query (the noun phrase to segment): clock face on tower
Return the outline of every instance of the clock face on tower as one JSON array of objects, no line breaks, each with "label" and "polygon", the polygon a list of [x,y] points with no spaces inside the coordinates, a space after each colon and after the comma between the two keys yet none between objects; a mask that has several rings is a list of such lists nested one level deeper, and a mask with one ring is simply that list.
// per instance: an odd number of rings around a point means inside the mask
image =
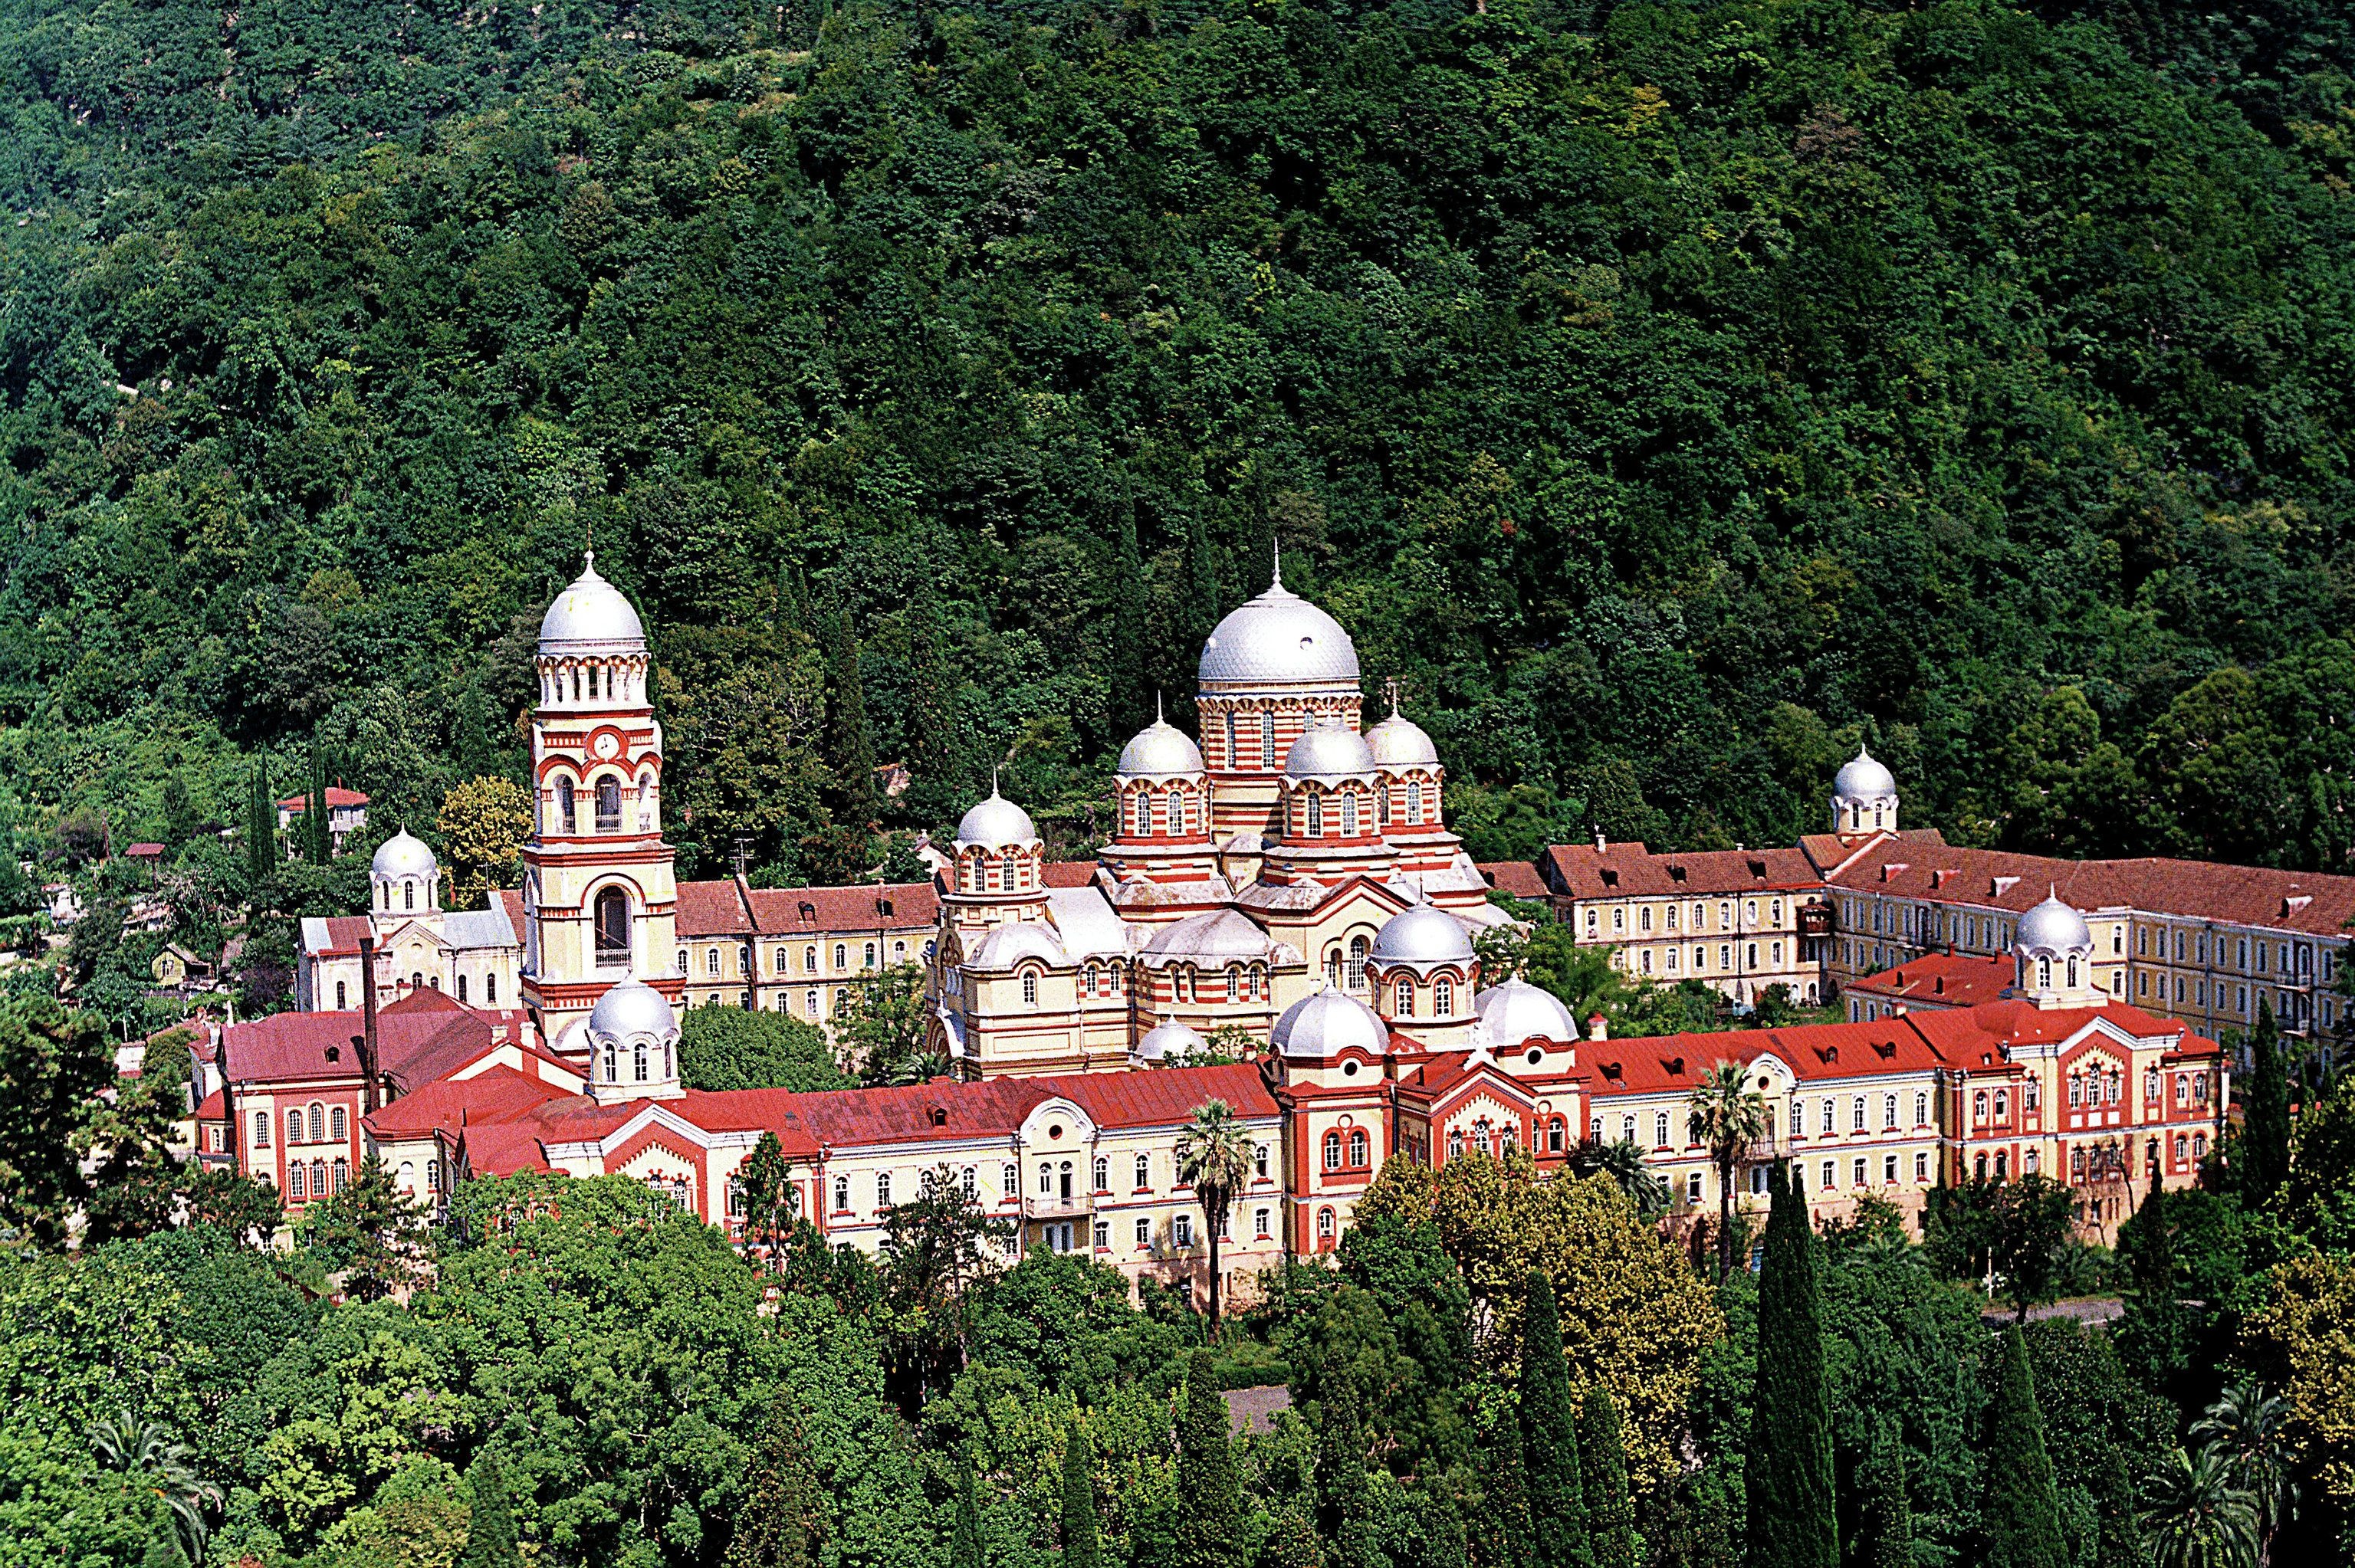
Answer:
[{"label": "clock face on tower", "polygon": [[601,759],[609,759],[614,757],[619,749],[619,739],[610,732],[598,736],[593,746],[594,754]]}]

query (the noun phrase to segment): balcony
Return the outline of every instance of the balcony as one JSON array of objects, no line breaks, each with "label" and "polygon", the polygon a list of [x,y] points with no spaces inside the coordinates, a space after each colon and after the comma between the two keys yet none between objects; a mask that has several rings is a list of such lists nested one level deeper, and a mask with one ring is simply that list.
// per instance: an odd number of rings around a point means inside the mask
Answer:
[{"label": "balcony", "polygon": [[1024,1217],[1032,1220],[1064,1219],[1087,1215],[1092,1212],[1092,1194],[1076,1191],[1070,1193],[1032,1194],[1025,1197],[1023,1206]]}]

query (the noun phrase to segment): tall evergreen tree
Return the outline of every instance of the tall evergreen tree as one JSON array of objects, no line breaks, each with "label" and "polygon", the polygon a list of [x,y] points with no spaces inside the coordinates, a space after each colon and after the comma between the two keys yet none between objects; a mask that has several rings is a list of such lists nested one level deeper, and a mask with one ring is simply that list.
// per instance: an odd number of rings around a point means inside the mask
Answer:
[{"label": "tall evergreen tree", "polygon": [[1529,1509],[1522,1441],[1517,1414],[1500,1416],[1483,1448],[1487,1499],[1485,1508],[1474,1521],[1483,1536],[1481,1561],[1515,1563],[1534,1562],[1534,1527]]},{"label": "tall evergreen tree", "polygon": [[2117,1334],[2122,1356],[2148,1387],[2161,1391],[2188,1369],[2191,1328],[2179,1295],[2173,1196],[2162,1187],[2153,1188],[2130,1223],[2135,1245],[2131,1254],[2135,1285]]},{"label": "tall evergreen tree", "polygon": [[985,1568],[980,1532],[980,1515],[974,1463],[970,1452],[961,1453],[957,1467],[948,1568]]},{"label": "tall evergreen tree", "polygon": [[520,1568],[521,1559],[503,1468],[494,1451],[486,1448],[478,1454],[466,1473],[473,1501],[466,1541],[457,1560],[456,1568]]},{"label": "tall evergreen tree", "polygon": [[2024,1338],[2016,1324],[2003,1330],[1998,1388],[1987,1418],[1981,1521],[1987,1568],[2063,1568],[2070,1556],[2062,1531],[2055,1475],[2044,1442],[2043,1425]]},{"label": "tall evergreen tree", "polygon": [[805,1441],[798,1408],[790,1391],[780,1387],[765,1417],[745,1499],[735,1517],[734,1531],[723,1561],[723,1568],[817,1568],[824,1552],[826,1531],[824,1495]]},{"label": "tall evergreen tree", "polygon": [[829,627],[828,652],[829,703],[829,761],[835,772],[837,796],[847,824],[862,827],[876,816],[875,753],[864,695],[858,643],[847,607],[836,609]]},{"label": "tall evergreen tree", "polygon": [[1198,1351],[1190,1357],[1178,1435],[1179,1446],[1176,1491],[1178,1513],[1174,1532],[1174,1568],[1236,1568],[1246,1559],[1242,1535],[1241,1480],[1229,1437],[1230,1416],[1208,1351]]},{"label": "tall evergreen tree", "polygon": [[2146,1559],[2137,1518],[2138,1500],[2124,1446],[2115,1442],[2106,1442],[2094,1474],[2093,1492],[2097,1521],[2095,1563],[2105,1568],[2112,1564],[2138,1564]]},{"label": "tall evergreen tree", "polygon": [[1188,588],[1188,620],[1185,641],[1188,647],[1199,648],[1220,619],[1221,597],[1219,583],[1218,561],[1199,504],[1188,509],[1187,538],[1187,566]]},{"label": "tall evergreen tree", "polygon": [[1803,1178],[1776,1166],[1770,1173],[1771,1203],[1758,1287],[1757,1353],[1751,1436],[1745,1465],[1749,1568],[1836,1568],[1839,1561],[1828,1393],[1825,1368],[1816,1242],[1806,1206]]},{"label": "tall evergreen tree", "polygon": [[2257,1020],[2247,1041],[2251,1072],[2243,1097],[2244,1118],[2239,1144],[2240,1184],[2252,1203],[2263,1203],[2277,1191],[2288,1174],[2290,1133],[2287,1083],[2277,1023],[2269,1003],[2261,995]]},{"label": "tall evergreen tree", "polygon": [[1531,1561],[1540,1568],[1590,1568],[1593,1562],[1579,1458],[1575,1418],[1553,1289],[1543,1270],[1531,1268],[1527,1280],[1518,1406],[1523,1449],[1524,1478],[1533,1534]]},{"label": "tall evergreen tree", "polygon": [[1589,1386],[1581,1407],[1579,1447],[1594,1568],[1637,1568],[1638,1559],[1635,1510],[1625,1452],[1620,1414],[1613,1396],[1599,1383]]},{"label": "tall evergreen tree", "polygon": [[943,630],[930,588],[920,585],[906,612],[911,662],[902,755],[911,776],[910,804],[922,822],[929,826],[954,817],[964,790],[957,765],[962,753],[956,732],[955,679],[946,655]]},{"label": "tall evergreen tree", "polygon": [[1913,1568],[1914,1541],[1903,1446],[1894,1421],[1885,1416],[1874,1422],[1867,1450],[1859,1467],[1859,1515],[1862,1537],[1852,1556],[1859,1568]]},{"label": "tall evergreen tree", "polygon": [[1103,1556],[1096,1504],[1092,1452],[1087,1436],[1076,1418],[1067,1424],[1063,1456],[1060,1530],[1062,1547],[1061,1568],[1102,1568]]},{"label": "tall evergreen tree", "polygon": [[305,847],[308,859],[313,865],[326,865],[332,855],[333,841],[326,793],[326,761],[322,747],[314,740],[310,752],[310,779],[305,804]]},{"label": "tall evergreen tree", "polygon": [[1359,1397],[1353,1378],[1345,1371],[1328,1380],[1317,1436],[1315,1480],[1317,1530],[1326,1544],[1327,1568],[1376,1568],[1372,1539],[1372,1501],[1367,1477],[1365,1434],[1361,1419]]},{"label": "tall evergreen tree", "polygon": [[276,869],[275,806],[269,790],[267,761],[257,757],[250,774],[246,830],[248,871],[251,879],[258,884],[270,878]]},{"label": "tall evergreen tree", "polygon": [[1113,742],[1119,744],[1149,724],[1156,707],[1148,662],[1147,592],[1134,508],[1124,503],[1113,588],[1109,683]]}]

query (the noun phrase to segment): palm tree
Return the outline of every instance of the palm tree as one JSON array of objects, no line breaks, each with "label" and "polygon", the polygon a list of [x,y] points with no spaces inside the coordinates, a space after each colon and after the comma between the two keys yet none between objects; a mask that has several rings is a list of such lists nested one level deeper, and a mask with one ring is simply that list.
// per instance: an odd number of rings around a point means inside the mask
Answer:
[{"label": "palm tree", "polygon": [[1768,1116],[1764,1097],[1749,1085],[1746,1068],[1737,1062],[1721,1061],[1709,1069],[1688,1098],[1688,1130],[1690,1140],[1708,1145],[1720,1179],[1721,1223],[1719,1234],[1720,1275],[1721,1279],[1731,1272],[1734,1168],[1753,1145],[1768,1135]]},{"label": "palm tree", "polygon": [[2225,1389],[2190,1431],[2205,1451],[2218,1455],[2227,1466],[2233,1487],[2250,1494],[2256,1511],[2259,1534],[2258,1563],[2267,1562],[2272,1537],[2296,1510],[2296,1489],[2284,1457],[2282,1426],[2286,1412],[2286,1402],[2251,1379]]},{"label": "palm tree", "polygon": [[1647,1168],[1644,1150],[1632,1138],[1609,1142],[1583,1139],[1572,1160],[1572,1168],[1579,1175],[1608,1174],[1644,1218],[1651,1221],[1666,1212],[1670,1198],[1667,1181]]},{"label": "palm tree", "polygon": [[2219,1447],[2211,1445],[2194,1455],[2179,1448],[2149,1485],[2148,1502],[2140,1518],[2157,1568],[2254,1568],[2260,1557],[2256,1499],[2234,1484],[2228,1457]]},{"label": "palm tree", "polygon": [[203,1510],[220,1503],[220,1492],[199,1477],[194,1467],[195,1454],[186,1445],[174,1441],[163,1426],[135,1419],[127,1409],[91,1424],[87,1432],[93,1459],[101,1472],[121,1474],[155,1492],[169,1508],[183,1552],[191,1564],[201,1563],[209,1531]]},{"label": "palm tree", "polygon": [[1238,1117],[1224,1100],[1213,1099],[1197,1107],[1175,1146],[1178,1180],[1190,1184],[1204,1213],[1209,1232],[1210,1331],[1215,1340],[1220,1321],[1220,1241],[1226,1212],[1232,1199],[1249,1181],[1254,1162],[1254,1142]]}]

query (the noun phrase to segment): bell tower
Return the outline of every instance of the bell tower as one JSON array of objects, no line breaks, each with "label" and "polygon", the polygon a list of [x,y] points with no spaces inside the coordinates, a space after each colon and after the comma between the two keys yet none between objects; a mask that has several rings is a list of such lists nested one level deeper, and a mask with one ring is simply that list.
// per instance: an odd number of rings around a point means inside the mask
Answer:
[{"label": "bell tower", "polygon": [[593,1006],[619,981],[641,980],[675,1008],[683,1001],[685,979],[676,966],[674,852],[661,835],[662,732],[647,700],[651,663],[642,622],[626,597],[595,571],[591,551],[581,577],[559,595],[544,615],[535,662],[540,697],[530,726],[536,828],[521,853],[526,924],[522,992],[557,1053],[575,1059],[591,1049],[582,1028]]}]

